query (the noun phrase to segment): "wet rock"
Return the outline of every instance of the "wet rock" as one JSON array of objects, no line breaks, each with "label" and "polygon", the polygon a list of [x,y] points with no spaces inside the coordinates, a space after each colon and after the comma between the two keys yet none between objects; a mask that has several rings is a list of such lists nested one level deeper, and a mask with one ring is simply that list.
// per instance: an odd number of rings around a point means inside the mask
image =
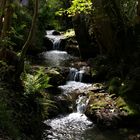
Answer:
[{"label": "wet rock", "polygon": [[57,95],[61,94],[61,90],[57,87],[52,86],[48,88],[47,87],[46,92],[53,95]]},{"label": "wet rock", "polygon": [[80,56],[79,49],[77,42],[73,37],[68,37],[70,38],[65,37],[61,39],[60,48],[60,50],[66,51],[67,53],[73,56]]},{"label": "wet rock", "polygon": [[76,42],[75,38],[71,37],[73,38],[68,38],[66,42],[65,50],[70,54],[74,56],[80,56],[79,47],[77,41]]},{"label": "wet rock", "polygon": [[65,77],[67,81],[67,77],[69,73],[69,68],[67,67],[62,67],[58,70],[60,70],[60,74],[64,76],[62,77]]},{"label": "wet rock", "polygon": [[92,81],[92,79],[91,70],[89,66],[83,66],[82,69],[84,73],[83,72],[82,82],[89,83],[93,82]]},{"label": "wet rock", "polygon": [[66,100],[68,99],[64,96],[59,95],[61,96],[54,96],[50,99],[54,101],[55,110],[54,108],[49,108],[48,112],[49,114],[49,116],[47,117],[51,118],[55,117],[61,114],[65,114],[70,113],[73,111],[73,108],[71,108],[71,104],[72,104],[70,100]]},{"label": "wet rock", "polygon": [[[103,92],[100,93],[96,92],[95,94],[94,90],[90,90],[92,91],[88,93],[88,95],[90,100],[85,114],[99,126],[103,128],[112,128],[123,127],[134,126],[132,127],[138,126],[139,122],[140,124],[139,113],[134,112],[134,108],[132,109],[128,103],[121,97],[117,97],[113,94],[111,94]],[[137,121],[137,125],[136,123]]]},{"label": "wet rock", "polygon": [[71,66],[72,67],[76,67],[74,68],[80,69],[82,67],[88,67],[88,64],[84,61],[82,61],[78,60],[80,61],[76,60],[78,61],[72,63]]},{"label": "wet rock", "polygon": [[58,31],[54,30],[52,33],[52,35],[60,35],[62,34]]},{"label": "wet rock", "polygon": [[51,41],[48,37],[44,37],[44,45],[47,49],[48,51],[53,49],[53,44],[52,39]]},{"label": "wet rock", "polygon": [[92,78],[94,82],[102,82],[106,80],[107,80],[108,73],[111,73],[111,69],[107,64],[108,61],[107,61],[106,57],[102,56],[98,56],[95,58],[89,58],[87,62],[87,64],[91,67],[92,71],[91,69],[92,74]]},{"label": "wet rock", "polygon": [[54,86],[56,86],[61,85],[65,83],[66,79],[59,71],[59,69],[55,68],[49,68],[46,70],[46,74],[49,74],[47,75],[51,77],[49,81],[49,85],[50,84]]},{"label": "wet rock", "polygon": [[90,99],[89,104],[86,111],[86,115],[100,126],[103,127],[109,127],[113,128],[117,127],[119,123],[121,120],[121,115],[123,114],[124,116],[123,112],[121,112],[120,108],[116,106],[116,103],[114,99],[107,93],[93,93],[91,92],[89,96]]}]

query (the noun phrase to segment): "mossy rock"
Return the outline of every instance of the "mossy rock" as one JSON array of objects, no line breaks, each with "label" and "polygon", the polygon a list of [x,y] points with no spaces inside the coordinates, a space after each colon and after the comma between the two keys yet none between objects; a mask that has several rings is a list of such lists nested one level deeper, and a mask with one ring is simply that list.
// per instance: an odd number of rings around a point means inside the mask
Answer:
[{"label": "mossy rock", "polygon": [[60,73],[59,69],[55,68],[51,68],[53,69],[47,69],[46,74],[48,74],[49,78],[50,76],[49,84],[55,86],[63,85],[65,83],[66,79],[65,77],[62,77],[64,76]]}]

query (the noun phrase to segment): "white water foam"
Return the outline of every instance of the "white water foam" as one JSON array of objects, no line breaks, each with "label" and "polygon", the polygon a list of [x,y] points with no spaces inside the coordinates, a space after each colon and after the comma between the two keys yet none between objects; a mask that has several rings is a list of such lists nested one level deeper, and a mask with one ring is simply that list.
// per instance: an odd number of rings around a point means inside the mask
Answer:
[{"label": "white water foam", "polygon": [[64,117],[62,117],[58,118],[45,121],[46,124],[52,127],[52,129],[50,131],[50,135],[47,136],[48,139],[55,140],[80,140],[81,136],[82,136],[82,132],[88,128],[92,125],[92,122],[88,120],[86,116],[83,114],[76,112],[77,113],[72,113]]},{"label": "white water foam", "polygon": [[92,84],[88,84],[80,82],[73,81],[69,81],[65,84],[67,85],[62,85],[58,87],[63,90],[63,94],[67,94],[73,92],[71,91],[77,90],[81,91],[92,86]]}]

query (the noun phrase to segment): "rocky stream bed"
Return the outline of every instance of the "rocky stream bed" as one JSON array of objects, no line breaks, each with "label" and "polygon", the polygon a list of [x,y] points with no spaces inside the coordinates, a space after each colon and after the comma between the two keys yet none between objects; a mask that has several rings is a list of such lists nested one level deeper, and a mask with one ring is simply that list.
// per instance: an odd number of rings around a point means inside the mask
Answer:
[{"label": "rocky stream bed", "polygon": [[[111,93],[109,93],[106,87],[106,83],[104,82],[95,83],[94,75],[92,75],[91,68],[89,61],[81,61],[78,55],[71,56],[66,50],[63,45],[67,40],[60,34],[53,34],[54,31],[47,31],[46,40],[50,42],[49,49],[48,51],[41,54],[41,63],[39,62],[46,70],[46,74],[47,74],[51,77],[50,84],[54,86],[47,90],[51,95],[51,99],[55,102],[55,106],[57,106],[57,110],[51,109],[49,111],[49,119],[43,122],[48,126],[48,129],[44,131],[43,140],[49,139],[52,140],[73,140],[71,139],[80,140],[119,140],[127,140],[140,139],[140,135],[136,127],[139,122],[139,117],[131,115],[133,113],[129,107],[126,101],[121,97]],[[71,45],[75,45],[75,48],[77,48],[77,44],[74,40]],[[34,65],[32,69],[38,69],[39,65]],[[136,129],[125,129],[133,125]]]}]

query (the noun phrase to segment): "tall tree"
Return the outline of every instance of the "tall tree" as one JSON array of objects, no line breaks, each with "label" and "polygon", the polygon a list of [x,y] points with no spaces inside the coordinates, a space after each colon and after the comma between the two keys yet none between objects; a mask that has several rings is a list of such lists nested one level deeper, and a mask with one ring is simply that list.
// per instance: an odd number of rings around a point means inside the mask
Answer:
[{"label": "tall tree", "polygon": [[35,0],[34,13],[31,26],[29,34],[27,39],[24,45],[23,46],[20,56],[19,61],[16,72],[15,79],[15,80],[19,80],[20,78],[20,76],[24,69],[24,59],[27,51],[31,43],[32,37],[34,32],[35,24],[36,26],[36,21],[38,13],[39,0]]}]

